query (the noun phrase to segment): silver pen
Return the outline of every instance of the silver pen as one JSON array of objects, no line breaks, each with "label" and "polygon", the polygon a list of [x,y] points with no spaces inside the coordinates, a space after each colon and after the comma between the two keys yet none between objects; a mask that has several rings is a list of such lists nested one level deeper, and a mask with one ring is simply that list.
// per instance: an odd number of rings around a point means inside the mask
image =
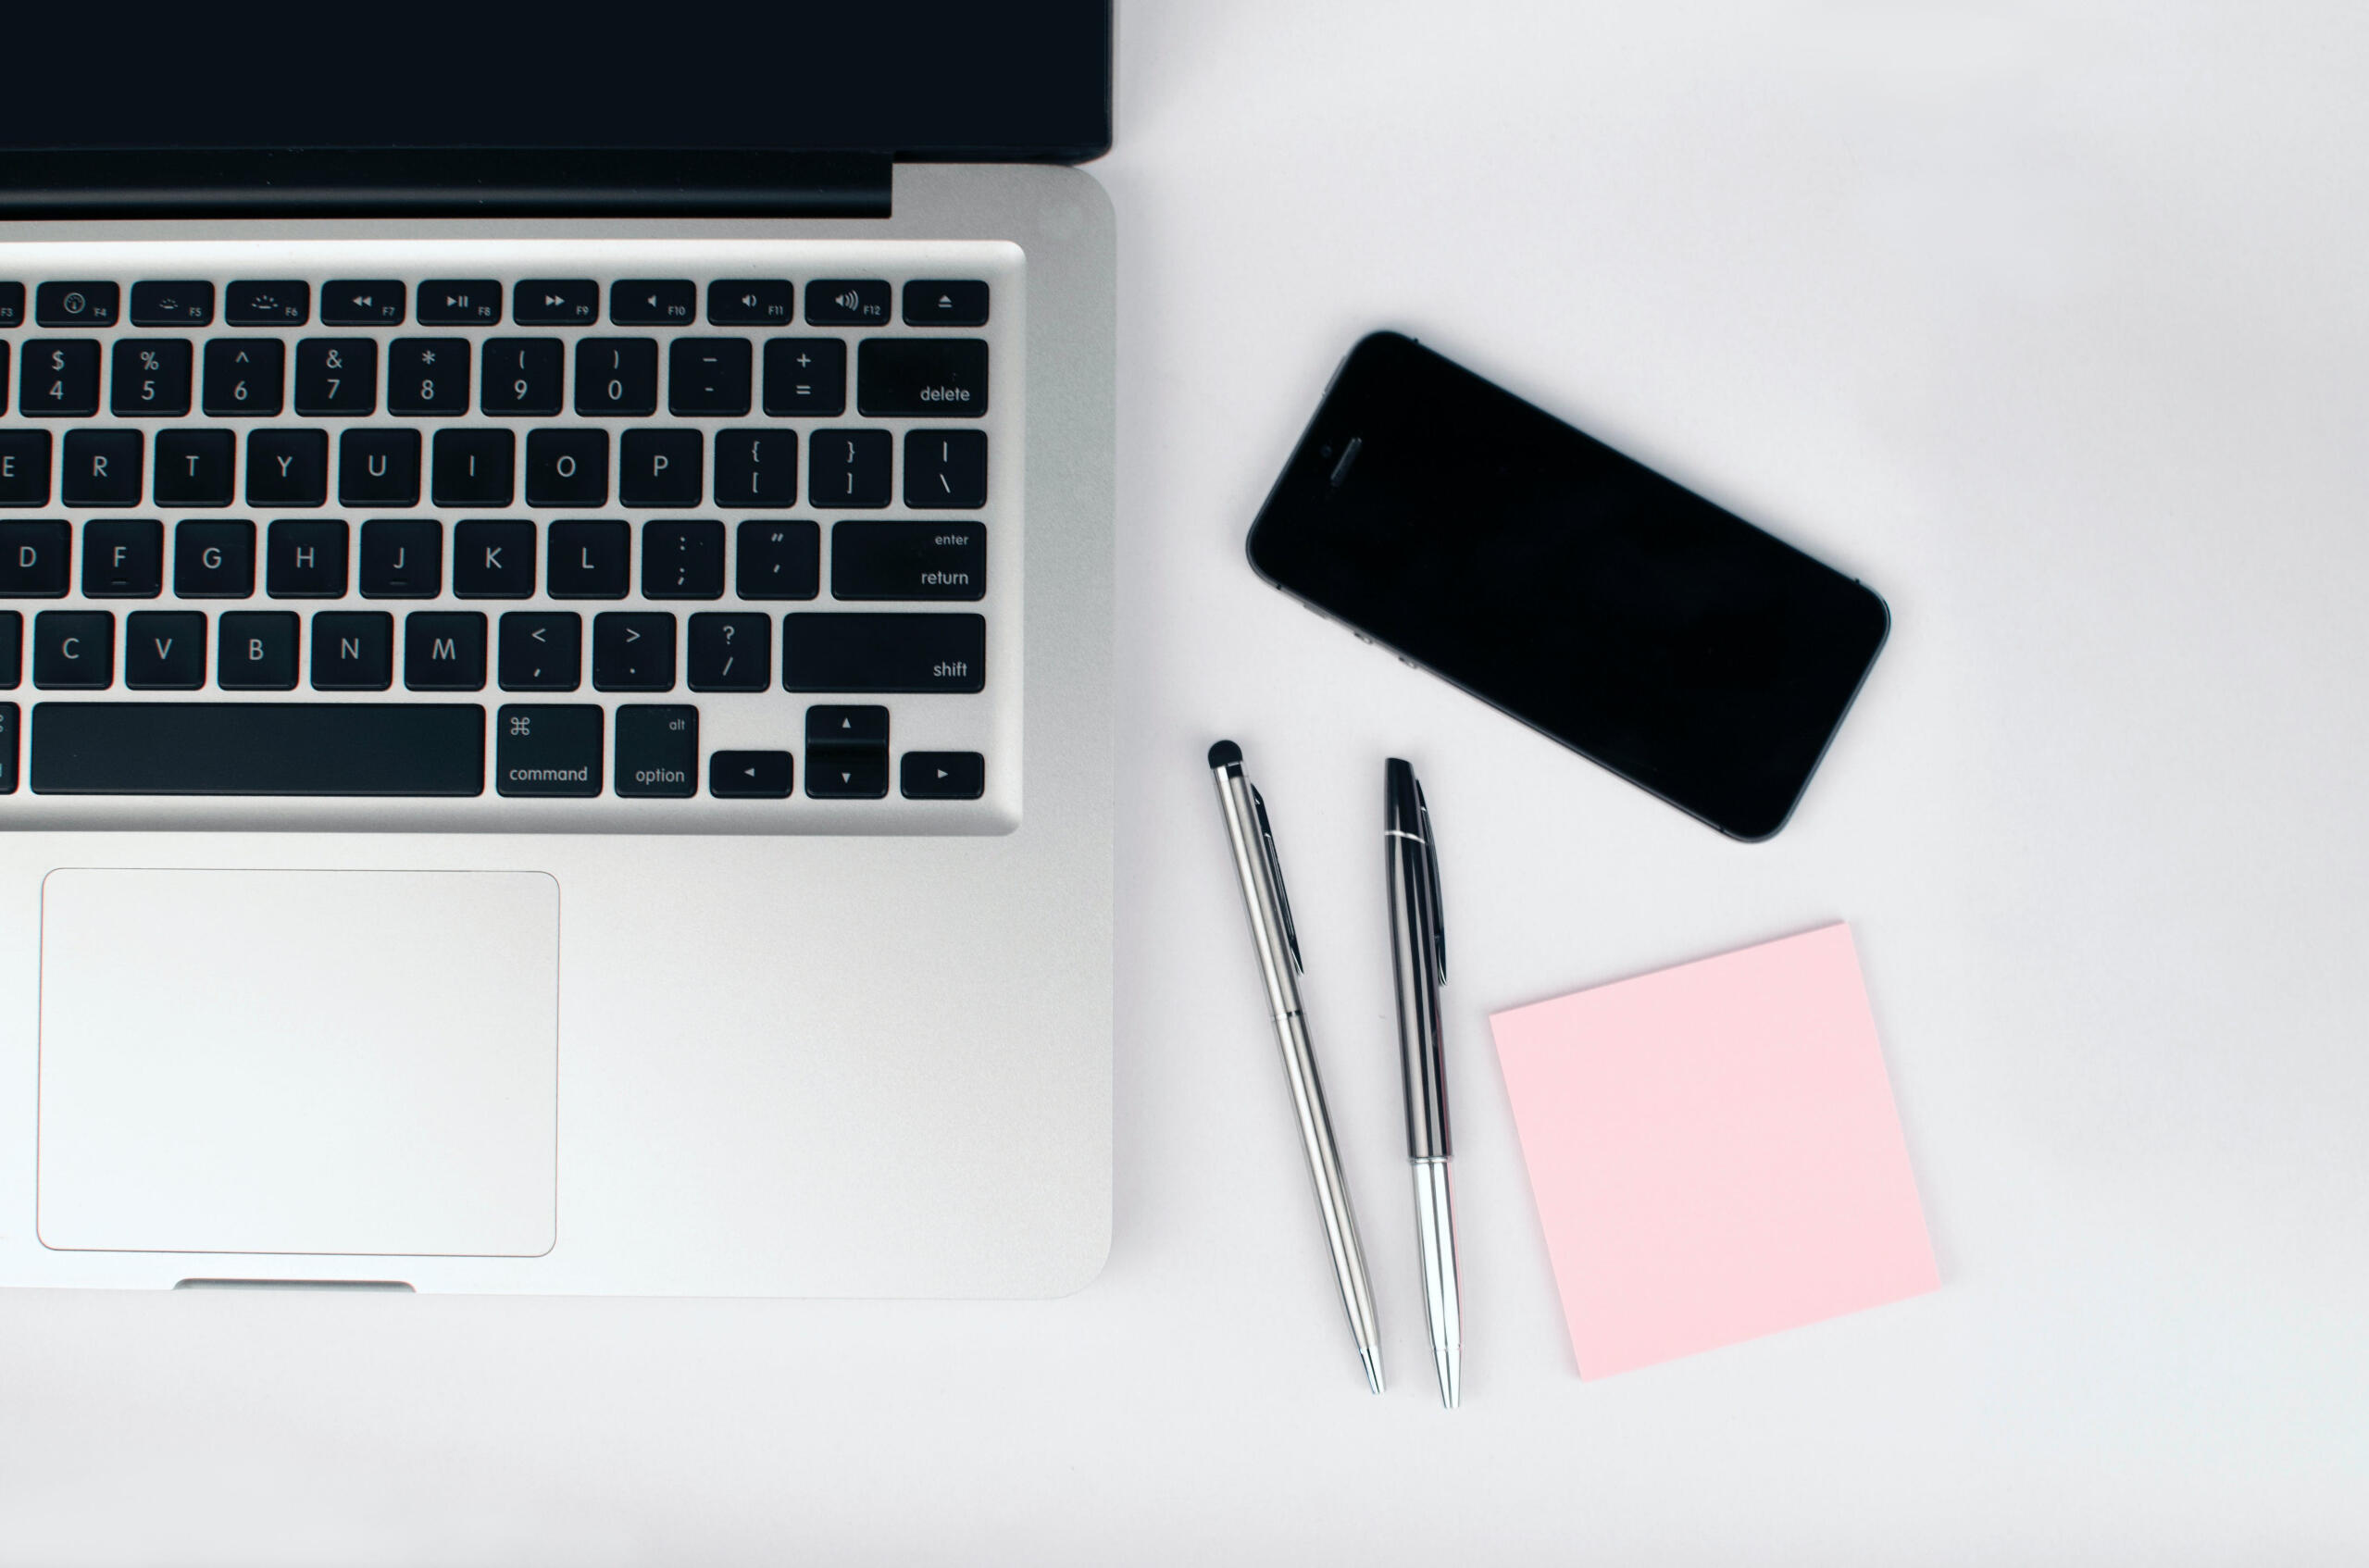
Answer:
[{"label": "silver pen", "polygon": [[1373,1298],[1350,1198],[1331,1130],[1296,984],[1303,964],[1273,837],[1262,798],[1244,776],[1239,745],[1221,740],[1207,753],[1230,837],[1235,862],[1342,1300],[1370,1388],[1378,1395],[1383,1389],[1383,1373]]},{"label": "silver pen", "polygon": [[1443,1405],[1453,1409],[1460,1403],[1460,1302],[1450,1176],[1451,1150],[1440,989],[1446,977],[1444,923],[1436,846],[1424,792],[1409,763],[1392,757],[1386,765],[1386,840],[1390,927],[1408,1136],[1427,1311]]}]

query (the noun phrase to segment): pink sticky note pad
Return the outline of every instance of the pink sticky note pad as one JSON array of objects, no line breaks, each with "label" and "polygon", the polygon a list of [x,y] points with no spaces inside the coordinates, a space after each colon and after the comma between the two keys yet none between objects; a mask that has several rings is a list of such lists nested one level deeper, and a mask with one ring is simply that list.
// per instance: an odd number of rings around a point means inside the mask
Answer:
[{"label": "pink sticky note pad", "polygon": [[1492,1015],[1491,1026],[1579,1368],[1585,1377],[1606,1375],[1934,1290],[1939,1280],[1850,931],[1843,924]]}]

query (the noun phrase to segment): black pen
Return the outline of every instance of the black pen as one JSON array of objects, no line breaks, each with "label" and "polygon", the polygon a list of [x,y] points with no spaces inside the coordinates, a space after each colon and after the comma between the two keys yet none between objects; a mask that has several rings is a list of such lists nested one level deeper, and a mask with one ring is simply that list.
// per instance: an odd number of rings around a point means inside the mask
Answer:
[{"label": "black pen", "polygon": [[1444,925],[1436,848],[1426,798],[1409,763],[1393,757],[1387,762],[1385,840],[1391,935],[1409,1149],[1428,1322],[1443,1404],[1451,1409],[1460,1404],[1460,1304],[1449,1166],[1451,1151],[1440,989],[1447,977]]}]

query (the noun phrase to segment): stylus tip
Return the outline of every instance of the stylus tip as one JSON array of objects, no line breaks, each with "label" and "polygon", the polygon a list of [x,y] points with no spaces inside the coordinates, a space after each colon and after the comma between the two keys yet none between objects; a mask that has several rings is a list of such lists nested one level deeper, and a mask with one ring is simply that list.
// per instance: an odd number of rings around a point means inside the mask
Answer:
[{"label": "stylus tip", "polygon": [[1240,764],[1243,758],[1240,746],[1229,740],[1221,740],[1211,746],[1208,753],[1208,762],[1211,768],[1216,769]]}]

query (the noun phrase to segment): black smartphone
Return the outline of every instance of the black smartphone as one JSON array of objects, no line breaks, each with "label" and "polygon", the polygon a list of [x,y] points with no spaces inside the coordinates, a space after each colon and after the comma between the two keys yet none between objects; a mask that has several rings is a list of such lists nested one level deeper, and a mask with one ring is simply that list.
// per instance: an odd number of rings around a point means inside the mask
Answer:
[{"label": "black smartphone", "polygon": [[1869,589],[1403,335],[1378,331],[1351,352],[1249,533],[1250,563],[1272,584],[1732,837],[1764,840],[1784,826],[1887,636],[1889,612]]}]

